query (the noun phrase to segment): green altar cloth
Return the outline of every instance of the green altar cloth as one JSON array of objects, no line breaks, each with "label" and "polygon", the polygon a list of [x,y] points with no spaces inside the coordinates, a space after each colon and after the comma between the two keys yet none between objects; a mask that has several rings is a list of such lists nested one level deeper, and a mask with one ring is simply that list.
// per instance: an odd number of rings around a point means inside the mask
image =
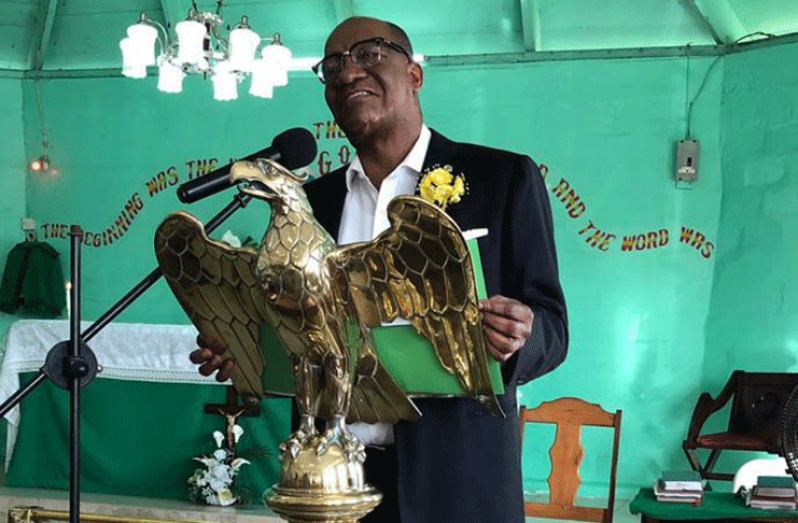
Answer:
[{"label": "green altar cloth", "polygon": [[652,488],[642,488],[631,502],[628,508],[632,514],[641,514],[647,517],[662,520],[741,520],[768,519],[785,521],[790,520],[798,520],[798,511],[773,511],[746,507],[744,499],[729,493],[705,492],[700,506],[695,507],[689,504],[662,502],[657,501]]},{"label": "green altar cloth", "polygon": [[[200,384],[140,382],[98,378],[81,392],[81,491],[86,492],[188,500],[187,480],[201,464],[192,460],[194,456],[209,455],[216,449],[212,436],[214,430],[225,431],[226,421],[222,416],[202,413],[205,403],[224,404],[226,387]],[[67,490],[69,479],[69,393],[47,381],[21,402],[22,413],[17,441],[6,477],[6,486]],[[249,491],[252,503],[259,505],[261,493],[276,482],[279,470],[278,443],[287,437],[290,426],[290,399],[265,399],[260,402],[260,417],[239,417],[237,422],[245,431],[238,445],[237,455],[249,459],[252,463],[241,468],[235,484]],[[23,385],[33,377],[33,372],[20,375]]]}]

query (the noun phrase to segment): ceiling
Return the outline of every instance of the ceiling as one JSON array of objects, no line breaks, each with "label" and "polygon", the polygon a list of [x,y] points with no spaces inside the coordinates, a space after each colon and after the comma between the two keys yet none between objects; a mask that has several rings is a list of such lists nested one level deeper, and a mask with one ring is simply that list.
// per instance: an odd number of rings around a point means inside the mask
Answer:
[{"label": "ceiling", "polygon": [[[242,14],[248,15],[252,28],[264,37],[278,31],[296,58],[320,56],[327,33],[340,21],[351,15],[366,15],[392,20],[407,29],[417,53],[451,60],[479,56],[484,61],[517,61],[519,56],[534,60],[536,56],[564,56],[610,49],[641,50],[681,48],[689,44],[698,48],[766,38],[763,34],[781,36],[798,32],[798,0],[398,0],[225,0],[222,12],[226,24],[235,25]],[[151,19],[170,27],[185,17],[192,0],[0,0],[0,70],[32,73],[84,70],[111,71],[122,67],[118,44],[128,25],[135,23],[141,10]],[[216,9],[216,0],[196,0],[203,12]]]}]

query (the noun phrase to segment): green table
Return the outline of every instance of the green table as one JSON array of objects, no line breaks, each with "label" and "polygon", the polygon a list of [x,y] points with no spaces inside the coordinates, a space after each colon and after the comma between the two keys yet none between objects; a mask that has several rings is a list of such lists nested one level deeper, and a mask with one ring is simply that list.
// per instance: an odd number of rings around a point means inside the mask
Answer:
[{"label": "green table", "polygon": [[798,522],[798,511],[776,511],[748,508],[742,498],[729,493],[705,492],[701,505],[697,507],[682,503],[667,503],[657,501],[652,488],[642,488],[630,504],[629,509],[632,514],[640,514],[642,523],[666,521],[706,521],[710,520],[723,521],[785,521]]}]

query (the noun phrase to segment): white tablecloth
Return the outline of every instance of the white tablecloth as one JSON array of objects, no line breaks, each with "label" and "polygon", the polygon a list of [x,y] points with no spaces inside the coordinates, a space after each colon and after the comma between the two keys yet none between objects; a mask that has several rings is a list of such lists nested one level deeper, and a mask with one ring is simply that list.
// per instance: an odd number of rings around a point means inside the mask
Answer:
[{"label": "white tablecloth", "polygon": [[[199,375],[196,366],[189,361],[188,354],[196,348],[197,330],[191,325],[162,325],[111,323],[87,343],[103,370],[97,377],[114,379],[156,382],[218,384],[213,378]],[[65,320],[19,320],[11,325],[1,347],[4,352],[0,372],[0,404],[20,388],[18,375],[22,372],[37,371],[41,368],[50,349],[58,343],[69,339],[69,323]],[[5,415],[9,423],[6,453],[6,468],[10,459],[16,437],[20,414],[18,405]],[[85,331],[92,322],[82,322],[81,331]]]}]

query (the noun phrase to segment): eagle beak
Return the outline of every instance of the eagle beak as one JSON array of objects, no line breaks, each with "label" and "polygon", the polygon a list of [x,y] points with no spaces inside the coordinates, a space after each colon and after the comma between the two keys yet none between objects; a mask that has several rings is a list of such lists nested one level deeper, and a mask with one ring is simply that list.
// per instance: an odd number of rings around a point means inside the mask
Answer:
[{"label": "eagle beak", "polygon": [[265,175],[256,163],[247,161],[240,161],[234,163],[231,168],[230,177],[233,184],[244,183],[240,188],[241,192],[245,193],[257,198],[269,201],[275,199],[277,195],[269,186]]}]

